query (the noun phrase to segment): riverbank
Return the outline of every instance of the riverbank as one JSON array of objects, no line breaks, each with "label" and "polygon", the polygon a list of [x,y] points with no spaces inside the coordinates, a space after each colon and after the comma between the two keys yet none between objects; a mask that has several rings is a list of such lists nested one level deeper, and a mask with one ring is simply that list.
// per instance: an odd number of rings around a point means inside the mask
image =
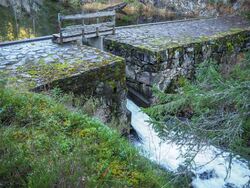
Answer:
[{"label": "riverbank", "polygon": [[79,187],[108,187],[112,186],[117,187],[174,187],[173,183],[168,183],[173,177],[158,167],[139,155],[138,151],[126,140],[117,133],[109,129],[97,120],[89,117],[81,112],[71,112],[60,103],[45,95],[3,88],[3,80],[1,80],[0,97],[0,144],[1,157],[0,172],[0,184],[7,187],[15,186],[22,187],[50,187],[57,186],[61,187],[66,186]]}]

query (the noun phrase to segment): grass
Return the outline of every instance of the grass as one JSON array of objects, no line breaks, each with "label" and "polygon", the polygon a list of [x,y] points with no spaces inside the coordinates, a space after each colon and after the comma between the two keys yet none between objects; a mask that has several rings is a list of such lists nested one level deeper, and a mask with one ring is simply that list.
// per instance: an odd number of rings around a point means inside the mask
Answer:
[{"label": "grass", "polygon": [[81,187],[79,186],[91,187],[174,187],[169,182],[172,176],[139,155],[138,151],[131,146],[128,141],[123,138],[117,133],[111,130],[97,120],[78,112],[73,112],[68,109],[48,96],[24,91],[21,92],[13,89],[3,88],[3,84],[1,81],[0,86],[0,185],[4,187]]}]

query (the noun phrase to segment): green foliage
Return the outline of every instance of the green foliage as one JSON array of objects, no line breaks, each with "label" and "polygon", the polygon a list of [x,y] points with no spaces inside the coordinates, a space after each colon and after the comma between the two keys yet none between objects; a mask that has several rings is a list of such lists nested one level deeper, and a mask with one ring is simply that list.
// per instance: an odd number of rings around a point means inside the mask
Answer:
[{"label": "green foliage", "polygon": [[4,89],[6,84],[7,84],[7,77],[6,79],[7,73],[6,72],[0,71],[0,89]]},{"label": "green foliage", "polygon": [[62,0],[60,1],[64,4],[62,5],[68,6],[72,6],[70,7],[76,8],[80,6],[81,4],[81,0]]},{"label": "green foliage", "polygon": [[101,98],[97,98],[92,96],[79,95],[75,95],[72,93],[65,93],[59,88],[55,88],[48,91],[49,92],[44,92],[44,94],[48,95],[54,99],[55,101],[64,105],[69,109],[72,110],[82,113],[83,113],[91,117],[94,116],[94,115],[98,108],[102,106],[103,104],[103,102]]},{"label": "green foliage", "polygon": [[226,74],[222,74],[223,65],[219,65],[212,61],[207,61],[199,65],[196,72],[196,78],[193,82],[181,77],[177,83],[178,87],[171,93],[164,93],[155,89],[155,95],[157,99],[157,103],[150,108],[145,110],[152,118],[151,122],[157,129],[163,138],[168,139],[181,145],[189,145],[189,154],[192,155],[208,144],[213,144],[241,154],[246,157],[250,157],[249,143],[250,139],[250,63],[250,53],[247,53],[244,61],[235,65],[231,65],[230,69]]},{"label": "green foliage", "polygon": [[[5,187],[93,187],[161,187],[167,184],[171,176],[150,163],[145,159],[139,155],[137,151],[125,140],[117,133],[109,129],[98,121],[90,118],[78,112],[74,112],[70,111],[61,104],[44,95],[27,92],[22,92],[1,87],[0,90],[0,184]],[[55,96],[60,96],[60,91],[54,91]]]},{"label": "green foliage", "polygon": [[244,14],[243,12],[243,16],[245,16],[249,21],[250,19],[250,12],[245,12]]}]

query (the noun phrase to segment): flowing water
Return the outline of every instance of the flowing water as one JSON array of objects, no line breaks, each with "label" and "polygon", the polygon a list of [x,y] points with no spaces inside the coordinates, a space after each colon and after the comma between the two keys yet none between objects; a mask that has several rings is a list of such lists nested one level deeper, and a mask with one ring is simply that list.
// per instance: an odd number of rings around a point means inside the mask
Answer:
[{"label": "flowing water", "polygon": [[[202,151],[195,157],[194,161],[197,167],[191,171],[196,175],[192,180],[193,187],[200,188],[208,188],[215,187],[213,188],[236,187],[249,187],[249,185],[244,185],[250,182],[250,170],[248,166],[246,161],[234,158],[232,159],[231,170],[229,173],[228,165],[230,160],[230,153],[223,153],[222,157],[216,155],[222,151],[212,146],[208,146],[204,151]],[[138,135],[142,139],[136,145],[140,150],[143,155],[168,170],[173,172],[177,172],[177,168],[184,162],[184,158],[180,157],[180,151],[177,145],[173,143],[165,142],[159,137],[153,128],[153,127],[146,122],[150,119],[149,116],[142,112],[138,106],[134,104],[131,100],[127,100],[127,107],[132,113],[132,125]]]}]

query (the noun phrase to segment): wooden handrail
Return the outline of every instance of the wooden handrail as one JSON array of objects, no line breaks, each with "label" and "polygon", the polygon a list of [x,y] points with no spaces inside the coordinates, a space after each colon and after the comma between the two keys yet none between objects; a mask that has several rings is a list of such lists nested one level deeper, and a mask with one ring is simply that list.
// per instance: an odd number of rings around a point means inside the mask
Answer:
[{"label": "wooden handrail", "polygon": [[76,25],[68,26],[64,28],[61,28],[61,31],[66,31],[80,29],[87,29],[93,27],[106,27],[104,26],[108,27],[112,27],[116,24],[113,22],[105,22],[97,24],[83,25]]},{"label": "wooden handrail", "polygon": [[82,14],[69,15],[63,16],[64,15],[60,16],[61,21],[62,20],[79,20],[83,19],[96,18],[107,17],[111,16],[115,16],[115,11],[106,11],[104,12],[98,12],[94,13]]},{"label": "wooden handrail", "polygon": [[[92,34],[92,28],[94,28],[96,36],[100,36],[103,35],[109,31],[110,31],[110,26],[112,29],[112,33],[110,34],[115,34],[115,18],[116,14],[115,11],[104,11],[102,12],[90,13],[86,14],[64,15],[58,14],[59,33],[59,37],[57,37],[57,35],[52,35],[55,37],[55,41],[59,38],[59,43],[63,44],[64,40],[62,39],[66,38],[65,34],[71,34],[71,36],[75,36],[74,31],[79,32],[79,30],[83,38],[89,34]],[[82,20],[82,25],[75,25],[63,27],[63,21],[66,20]],[[94,18],[96,19],[96,23],[92,24],[85,24],[84,20],[87,19],[91,19],[89,18]],[[104,22],[100,22],[99,18],[103,18],[101,17],[110,17],[113,19],[110,21]]]}]

